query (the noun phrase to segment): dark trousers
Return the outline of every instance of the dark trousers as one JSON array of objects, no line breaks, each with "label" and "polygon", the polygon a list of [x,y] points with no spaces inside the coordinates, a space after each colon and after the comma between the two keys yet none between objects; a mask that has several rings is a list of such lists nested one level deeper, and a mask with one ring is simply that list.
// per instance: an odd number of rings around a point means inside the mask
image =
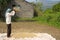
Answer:
[{"label": "dark trousers", "polygon": [[10,37],[11,33],[11,24],[7,24],[7,37]]}]

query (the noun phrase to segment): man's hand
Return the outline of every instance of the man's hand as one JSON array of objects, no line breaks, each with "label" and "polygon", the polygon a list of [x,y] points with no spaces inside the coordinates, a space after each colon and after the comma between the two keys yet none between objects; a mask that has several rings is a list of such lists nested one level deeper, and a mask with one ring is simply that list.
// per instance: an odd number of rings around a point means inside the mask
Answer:
[{"label": "man's hand", "polygon": [[20,12],[20,7],[15,7],[13,8],[16,12]]}]

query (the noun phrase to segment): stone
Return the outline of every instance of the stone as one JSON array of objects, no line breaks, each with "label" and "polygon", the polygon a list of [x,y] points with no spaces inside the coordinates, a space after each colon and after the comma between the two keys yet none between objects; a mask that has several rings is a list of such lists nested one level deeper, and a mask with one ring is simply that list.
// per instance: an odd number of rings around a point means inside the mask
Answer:
[{"label": "stone", "polygon": [[16,12],[18,13],[16,15],[21,18],[33,18],[34,16],[34,9],[32,5],[26,1],[24,0],[14,0],[10,3],[12,4],[7,5],[10,6],[14,4],[18,6],[20,6],[20,12]]}]

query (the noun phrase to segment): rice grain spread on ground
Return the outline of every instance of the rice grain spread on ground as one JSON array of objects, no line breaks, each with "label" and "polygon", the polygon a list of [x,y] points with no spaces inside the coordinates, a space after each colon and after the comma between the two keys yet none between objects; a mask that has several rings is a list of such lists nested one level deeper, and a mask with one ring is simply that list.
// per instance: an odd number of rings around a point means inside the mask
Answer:
[{"label": "rice grain spread on ground", "polygon": [[[12,34],[10,38],[8,38],[6,37],[7,33],[0,33],[0,40],[57,40],[49,34],[47,33],[15,33],[15,36],[14,33]],[[29,36],[30,36],[30,37],[29,38]],[[19,37],[20,37],[20,38],[19,39]]]}]

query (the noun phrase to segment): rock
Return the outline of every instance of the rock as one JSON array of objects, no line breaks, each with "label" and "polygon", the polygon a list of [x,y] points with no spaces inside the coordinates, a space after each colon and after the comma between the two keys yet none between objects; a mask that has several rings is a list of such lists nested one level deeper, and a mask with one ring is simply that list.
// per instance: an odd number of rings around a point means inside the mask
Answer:
[{"label": "rock", "polygon": [[32,18],[34,15],[34,9],[32,5],[24,0],[14,0],[8,5],[9,7],[14,4],[19,5],[21,9],[20,8],[20,12],[16,12],[18,13],[16,15],[21,18]]}]

